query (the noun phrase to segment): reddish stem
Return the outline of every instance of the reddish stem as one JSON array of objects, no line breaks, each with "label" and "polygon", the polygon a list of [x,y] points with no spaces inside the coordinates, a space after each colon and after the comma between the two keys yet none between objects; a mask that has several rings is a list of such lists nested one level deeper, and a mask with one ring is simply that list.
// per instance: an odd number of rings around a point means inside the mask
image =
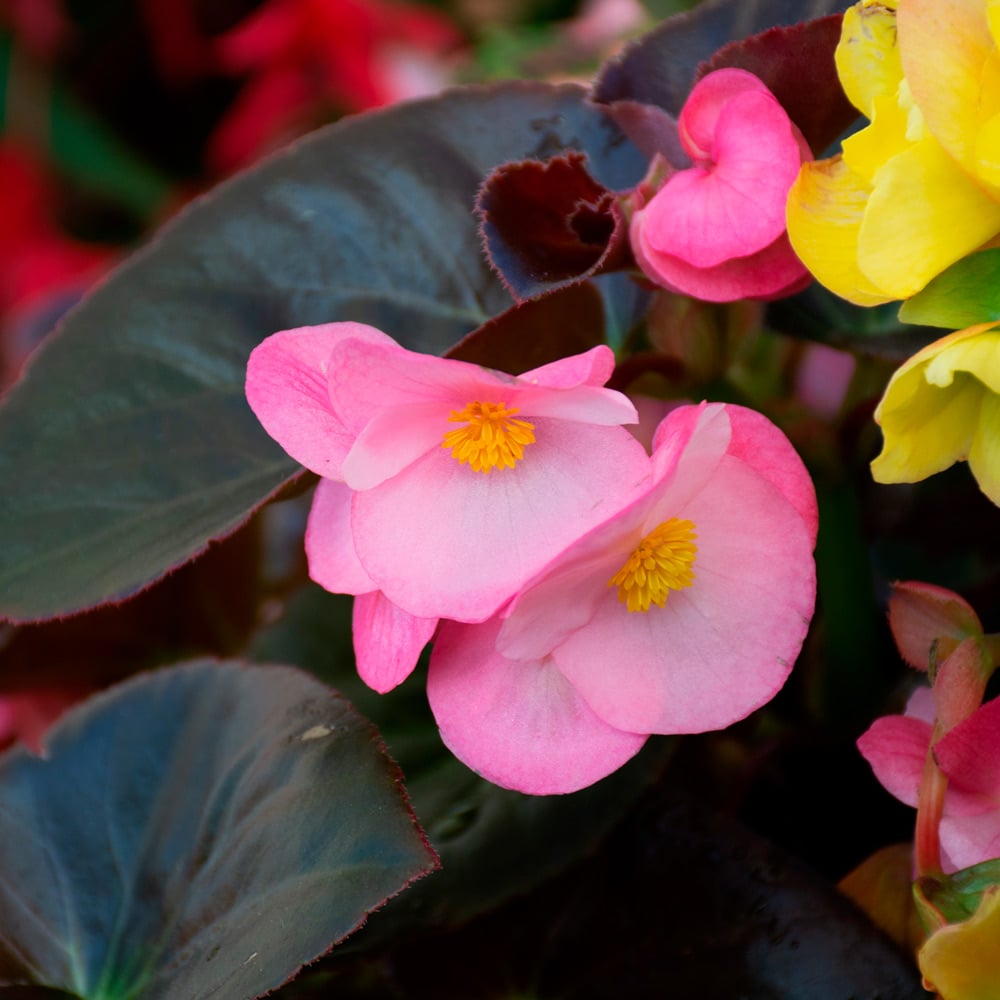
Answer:
[{"label": "reddish stem", "polygon": [[926,758],[919,791],[915,834],[914,861],[917,876],[941,876],[942,870],[939,831],[948,779],[939,769],[934,757],[933,746],[941,734],[936,726]]}]

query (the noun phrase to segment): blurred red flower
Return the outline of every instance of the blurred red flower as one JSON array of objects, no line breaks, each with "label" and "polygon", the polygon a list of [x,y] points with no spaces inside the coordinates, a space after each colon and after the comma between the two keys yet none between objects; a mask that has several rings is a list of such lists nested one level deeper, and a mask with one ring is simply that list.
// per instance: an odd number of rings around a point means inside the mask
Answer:
[{"label": "blurred red flower", "polygon": [[209,148],[209,162],[224,173],[245,164],[285,138],[302,131],[302,121],[327,110],[350,113],[433,92],[445,83],[439,61],[462,41],[458,30],[436,11],[378,0],[270,0],[233,30],[220,37],[217,49],[221,68],[229,74],[248,74],[248,81],[214,135]]}]

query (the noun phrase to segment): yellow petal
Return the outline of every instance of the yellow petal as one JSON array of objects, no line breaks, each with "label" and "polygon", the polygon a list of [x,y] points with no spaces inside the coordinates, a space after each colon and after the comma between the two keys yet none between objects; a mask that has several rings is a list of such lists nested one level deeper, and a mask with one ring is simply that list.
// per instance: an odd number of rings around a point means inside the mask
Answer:
[{"label": "yellow petal", "polygon": [[993,190],[1000,191],[1000,115],[996,115],[981,126],[977,136],[975,151],[977,176]]},{"label": "yellow petal", "polygon": [[987,196],[955,163],[930,135],[888,160],[878,172],[858,238],[858,266],[871,282],[890,298],[906,299],[922,289],[931,278],[993,237],[1000,229],[1000,203]]},{"label": "yellow petal", "polygon": [[983,493],[995,504],[1000,506],[1000,395],[988,392],[983,399],[978,424],[969,453],[969,467]]},{"label": "yellow petal", "polygon": [[786,215],[789,236],[794,250],[817,280],[843,298],[863,306],[876,305],[896,297],[885,293],[870,281],[858,267],[858,236],[871,188],[837,156],[830,159],[805,163],[789,193]]},{"label": "yellow petal", "polygon": [[965,922],[945,926],[933,934],[924,945],[918,956],[919,966],[929,989],[936,990],[944,1000],[997,1000],[997,984],[1000,980],[1000,949],[996,946],[1000,937],[1000,887],[985,893],[977,912]]},{"label": "yellow petal", "polygon": [[882,427],[884,439],[883,450],[871,464],[872,478],[881,483],[917,482],[944,470],[968,455],[977,424],[984,391],[982,385],[970,376],[962,374],[945,390],[927,385],[922,368],[894,375],[876,411],[875,420]]},{"label": "yellow petal", "polygon": [[978,325],[945,338],[935,343],[942,345],[937,351],[931,352],[929,348],[923,349],[929,358],[925,377],[930,384],[943,387],[950,384],[954,373],[965,372],[974,376],[992,392],[1000,395],[1000,331],[994,323]]},{"label": "yellow petal", "polygon": [[873,118],[874,99],[881,96],[894,97],[903,74],[896,42],[895,0],[865,0],[844,12],[840,41],[835,52],[837,71],[846,96],[857,109],[870,119]]},{"label": "yellow petal", "polygon": [[882,453],[872,463],[872,474],[877,482],[916,482],[948,467],[956,461],[976,455],[974,474],[986,494],[994,499],[993,486],[999,470],[1000,428],[994,403],[1000,396],[994,386],[1000,387],[1000,331],[995,323],[984,323],[939,339],[908,360],[893,376],[875,412],[875,421],[882,427],[885,441]]},{"label": "yellow petal", "polygon": [[929,130],[949,153],[970,173],[978,173],[977,137],[981,126],[1000,112],[1000,90],[989,64],[996,47],[990,29],[984,0],[905,0],[897,14],[898,44],[904,73]]},{"label": "yellow petal", "polygon": [[986,8],[987,20],[994,47],[1000,48],[1000,0],[987,0]]},{"label": "yellow petal", "polygon": [[874,183],[875,174],[889,158],[909,148],[912,144],[907,137],[908,116],[894,95],[889,97],[879,96],[874,99],[872,123],[844,140],[842,144],[842,153],[845,164],[870,184]]}]

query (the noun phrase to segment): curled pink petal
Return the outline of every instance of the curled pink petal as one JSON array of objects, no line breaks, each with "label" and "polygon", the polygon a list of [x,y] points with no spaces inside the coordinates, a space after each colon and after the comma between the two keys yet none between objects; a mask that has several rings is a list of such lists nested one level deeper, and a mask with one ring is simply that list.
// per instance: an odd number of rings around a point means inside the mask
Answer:
[{"label": "curled pink petal", "polygon": [[677,172],[670,177],[647,208],[645,222],[648,248],[680,258],[696,268],[713,267],[729,259],[749,257],[771,244],[785,232],[785,199],[800,167],[799,147],[786,113],[769,93],[754,93],[737,96],[721,111],[711,165]]},{"label": "curled pink petal", "polygon": [[428,697],[445,744],[463,762],[493,783],[531,794],[560,794],[579,790],[614,772],[639,751],[647,737],[615,730],[596,716],[549,660],[512,662],[497,652],[494,645],[500,621],[471,626],[444,624],[433,651],[428,679]]},{"label": "curled pink petal", "polygon": [[631,217],[630,238],[636,261],[650,279],[664,287],[710,301],[730,301],[742,298],[767,299],[794,293],[811,279],[787,240],[785,214],[786,197],[803,161],[812,157],[807,144],[780,104],[760,80],[742,69],[722,69],[706,75],[694,88],[679,117],[680,137],[694,163],[690,168],[672,172],[652,198]]},{"label": "curled pink petal", "polygon": [[719,118],[730,101],[747,94],[771,94],[761,79],[750,72],[737,68],[725,68],[705,75],[692,89],[678,119],[678,128],[685,151],[696,161],[714,158],[714,154]]}]

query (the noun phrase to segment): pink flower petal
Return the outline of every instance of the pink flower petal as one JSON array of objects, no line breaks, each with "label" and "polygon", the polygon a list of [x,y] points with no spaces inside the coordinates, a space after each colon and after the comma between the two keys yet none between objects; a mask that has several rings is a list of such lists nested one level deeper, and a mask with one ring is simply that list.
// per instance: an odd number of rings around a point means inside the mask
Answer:
[{"label": "pink flower petal", "polygon": [[448,423],[449,410],[436,401],[418,404],[412,404],[377,411],[370,421],[358,435],[342,465],[343,478],[354,490],[367,490],[375,487],[396,475],[430,451],[441,448],[444,435],[456,425]]},{"label": "pink flower petal", "polygon": [[606,388],[583,385],[577,387],[554,390],[519,385],[511,400],[521,418],[550,417],[592,424],[610,426],[637,423],[638,414],[633,403],[624,394]]},{"label": "pink flower petal", "polygon": [[[702,491],[689,499],[681,476],[658,497],[646,530],[652,530],[665,513],[695,523],[698,551],[692,586],[669,594],[665,607],[630,613],[610,586],[587,627],[574,632],[553,652],[554,660],[599,716],[617,728],[652,733],[698,732],[726,727],[766,703],[784,684],[802,645],[815,604],[813,541],[797,513],[771,483],[738,460],[726,456]],[[683,500],[674,507],[670,501],[672,493]],[[619,566],[629,554],[622,551]]]},{"label": "pink flower petal", "polygon": [[353,544],[351,524],[351,503],[353,491],[343,483],[323,478],[317,486],[307,523],[305,538],[305,547],[311,579],[330,592],[358,595],[377,590],[377,586],[371,579],[358,559]]},{"label": "pink flower petal", "polygon": [[511,607],[498,641],[500,650],[510,658],[536,659],[546,655],[580,627],[587,625],[608,593],[607,582],[620,568],[625,557],[643,538],[652,510],[659,500],[657,489],[664,481],[674,477],[683,459],[683,467],[678,477],[689,495],[698,492],[712,477],[728,446],[731,432],[724,405],[679,406],[662,421],[654,435],[653,476],[630,504],[611,514],[610,518],[577,540],[557,561],[518,595]]},{"label": "pink flower petal", "polygon": [[745,70],[734,68],[725,68],[706,75],[692,89],[678,119],[678,128],[685,151],[695,160],[713,159],[716,136],[720,114],[727,104],[737,97],[750,93],[770,95],[770,91],[759,77]]},{"label": "pink flower petal", "polygon": [[727,406],[731,424],[731,436],[728,453],[750,465],[760,474],[777,488],[800,514],[814,543],[818,527],[818,513],[815,489],[803,462],[786,436],[769,420],[757,411],[740,406]]},{"label": "pink flower petal", "polygon": [[498,620],[475,626],[444,624],[433,650],[428,678],[428,697],[445,745],[463,762],[493,783],[531,794],[561,794],[582,789],[618,769],[640,749],[647,737],[613,729],[596,717],[549,660],[512,662],[495,651]]},{"label": "pink flower petal", "polygon": [[931,723],[908,716],[893,715],[877,719],[857,741],[858,749],[871,766],[879,782],[897,799],[913,807],[917,806],[919,787],[932,731]]},{"label": "pink flower petal", "polygon": [[991,797],[1000,805],[1000,698],[987,702],[942,737],[935,745],[935,753],[940,769],[949,779],[949,788]]},{"label": "pink flower petal", "polygon": [[379,591],[356,596],[353,608],[353,635],[358,674],[367,685],[379,693],[386,693],[402,683],[412,672],[423,649],[433,636],[439,620],[418,618],[403,612]]},{"label": "pink flower petal", "polygon": [[728,405],[703,403],[696,406],[680,407],[670,412],[654,433],[652,461],[653,465],[652,489],[669,479],[673,481],[674,490],[683,490],[683,495],[675,492],[669,497],[673,504],[684,504],[684,496],[690,497],[701,491],[715,474],[716,467],[729,449],[732,432]]},{"label": "pink flower petal", "polygon": [[334,409],[359,438],[344,465],[344,477],[354,489],[368,490],[391,478],[426,452],[437,449],[450,426],[448,416],[473,402],[505,403],[521,417],[548,416],[594,424],[617,425],[637,421],[636,409],[623,394],[597,386],[596,381],[608,378],[613,368],[613,353],[602,346],[516,377],[460,361],[439,358],[408,351],[386,338],[386,344],[356,344],[348,341],[338,344],[330,357],[330,386]]},{"label": "pink flower petal", "polygon": [[645,274],[654,281],[668,288],[706,301],[725,302],[745,298],[766,300],[792,294],[810,284],[811,276],[792,249],[786,233],[758,253],[747,257],[734,258],[714,267],[698,268],[670,254],[660,252],[649,246],[645,236],[645,213],[640,211],[632,219],[630,238],[637,261]]},{"label": "pink flower petal", "polygon": [[329,360],[330,395],[334,409],[352,433],[357,434],[380,412],[414,405],[439,407],[445,421],[450,410],[460,409],[473,400],[508,403],[516,381],[514,377],[464,362],[409,351],[387,337],[381,344],[347,338],[336,345]]},{"label": "pink flower petal", "polygon": [[949,815],[946,803],[946,814],[941,821],[940,836],[943,853],[947,860],[946,870],[958,870],[1000,857],[1000,812],[995,809],[975,815]]},{"label": "pink flower petal", "polygon": [[266,338],[251,354],[247,364],[246,393],[249,404],[265,429],[291,457],[319,475],[329,478],[340,478],[340,466],[352,443],[352,437],[331,407],[327,383],[327,366],[334,344],[345,335],[381,340],[386,338],[379,330],[356,323],[335,323],[283,331]]},{"label": "pink flower petal", "polygon": [[549,388],[574,388],[581,385],[594,386],[603,386],[612,375],[615,365],[614,352],[605,345],[599,345],[584,353],[564,358],[525,372],[518,376],[518,381],[525,384],[537,385]]},{"label": "pink flower petal", "polygon": [[645,209],[644,235],[649,251],[670,255],[697,269],[713,267],[731,259],[753,256],[778,239],[785,231],[785,201],[801,162],[799,144],[784,108],[768,93],[747,93],[733,98],[719,114],[711,163],[680,171],[671,176]]},{"label": "pink flower petal", "polygon": [[534,422],[536,440],[515,468],[481,473],[457,462],[444,447],[434,449],[388,482],[355,495],[353,513],[355,545],[360,558],[377,587],[412,615],[478,622],[490,617],[566,546],[625,503],[649,474],[649,461],[640,445],[623,428],[590,426],[538,417]]}]

